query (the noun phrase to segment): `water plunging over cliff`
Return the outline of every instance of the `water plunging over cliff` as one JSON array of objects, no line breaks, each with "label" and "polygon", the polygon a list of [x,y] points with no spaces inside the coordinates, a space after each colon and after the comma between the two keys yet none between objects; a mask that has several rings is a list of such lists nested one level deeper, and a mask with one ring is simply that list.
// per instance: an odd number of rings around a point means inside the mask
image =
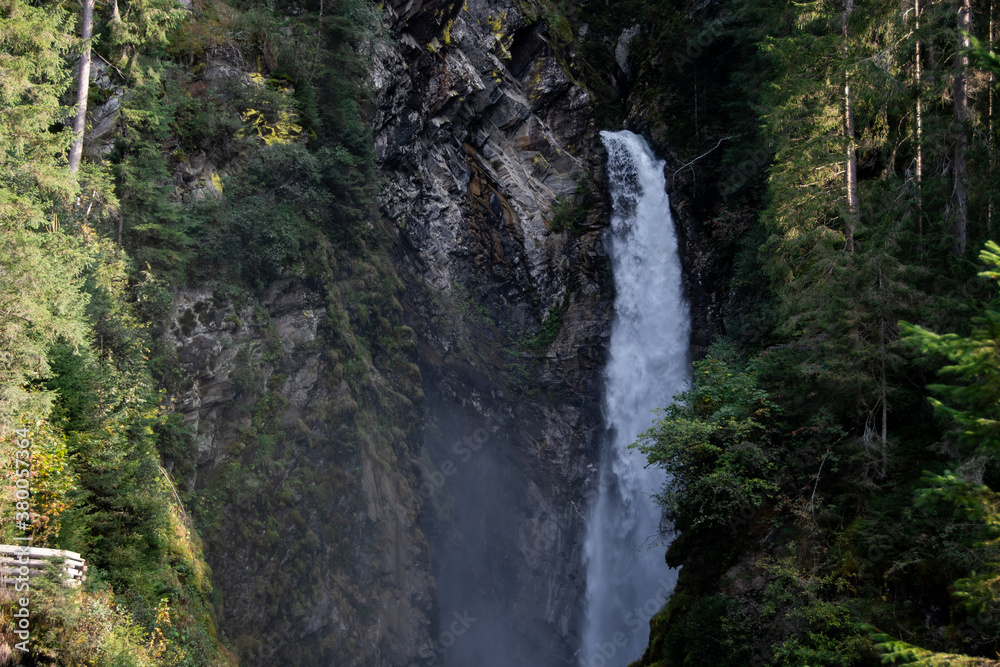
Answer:
[{"label": "water plunging over cliff", "polygon": [[584,555],[587,572],[587,612],[581,653],[581,667],[617,667],[639,657],[648,640],[648,621],[669,595],[677,575],[664,564],[663,549],[655,546],[661,512],[649,494],[659,491],[664,479],[662,471],[646,467],[642,454],[626,447],[653,423],[652,409],[666,405],[675,393],[683,389],[687,379],[690,315],[683,292],[681,264],[665,186],[662,161],[656,159],[643,139],[630,132],[604,132],[600,133],[608,154],[607,170],[612,204],[610,251],[616,291],[615,311],[605,378],[604,410],[607,428],[598,493],[589,517]]}]

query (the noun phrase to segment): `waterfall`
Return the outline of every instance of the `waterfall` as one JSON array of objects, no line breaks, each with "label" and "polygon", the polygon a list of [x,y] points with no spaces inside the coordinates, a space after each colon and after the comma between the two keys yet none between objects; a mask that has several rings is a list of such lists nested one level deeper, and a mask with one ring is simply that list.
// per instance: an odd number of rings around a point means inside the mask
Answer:
[{"label": "waterfall", "polygon": [[659,491],[665,478],[662,470],[645,467],[645,457],[627,446],[653,423],[652,409],[666,405],[687,384],[690,318],[683,290],[677,239],[666,193],[662,161],[657,160],[644,140],[631,132],[604,132],[600,133],[608,154],[607,172],[612,202],[610,252],[616,291],[615,309],[605,380],[604,408],[607,432],[602,454],[598,492],[589,514],[584,556],[587,575],[586,620],[580,654],[580,667],[618,667],[638,658],[648,641],[648,621],[670,595],[677,575],[664,564],[664,551],[657,540],[661,512],[649,494]]}]

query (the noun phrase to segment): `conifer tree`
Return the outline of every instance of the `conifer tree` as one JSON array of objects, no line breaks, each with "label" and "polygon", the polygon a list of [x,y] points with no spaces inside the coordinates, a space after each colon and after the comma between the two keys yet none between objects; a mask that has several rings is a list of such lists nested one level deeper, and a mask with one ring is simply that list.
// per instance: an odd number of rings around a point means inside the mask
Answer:
[{"label": "conifer tree", "polygon": [[[857,8],[845,1],[838,16],[807,13],[810,23],[799,20],[801,29],[785,40],[772,40],[774,53],[786,56],[788,71],[764,109],[778,151],[769,184],[772,199],[765,215],[773,234],[764,250],[774,278],[782,283],[781,332],[794,338],[802,373],[813,374],[824,389],[823,401],[839,415],[886,446],[889,441],[894,379],[899,369],[896,320],[922,299],[918,284],[923,271],[906,257],[907,231],[899,222],[913,213],[905,173],[897,173],[895,150],[890,142],[901,144],[910,138],[901,119],[913,113],[904,79],[911,27],[897,2],[876,2]],[[887,165],[877,176],[858,179],[857,164],[863,157],[867,162]],[[816,61],[822,43],[837,49],[839,57]],[[810,74],[803,84],[792,80],[804,71]],[[822,119],[840,122],[823,126]]]},{"label": "conifer tree", "polygon": [[[929,398],[937,411],[954,419],[963,429],[963,438],[977,447],[995,451],[1000,445],[1000,311],[990,308],[972,320],[973,328],[969,336],[954,334],[937,334],[917,325],[901,322],[900,326],[904,334],[903,341],[924,354],[941,356],[952,362],[940,370],[941,374],[954,377],[963,383],[954,385],[936,384],[929,385],[929,389],[943,399]],[[980,259],[988,267],[978,275],[1000,281],[1000,246],[989,240],[980,255]]]},{"label": "conifer tree", "polygon": [[68,87],[70,76],[64,59],[72,42],[69,15],[56,4],[35,5],[23,0],[1,0],[0,5],[0,53],[4,54],[2,79],[0,83],[0,169],[0,428],[7,429],[14,417],[30,409],[45,414],[51,395],[28,388],[28,384],[48,373],[47,351],[50,344],[61,337],[72,345],[83,344],[86,332],[83,310],[87,299],[80,289],[84,255],[78,242],[61,232],[58,215],[63,204],[75,196],[75,183],[65,166],[58,163],[73,136],[66,132],[51,132],[67,114],[58,101]]}]

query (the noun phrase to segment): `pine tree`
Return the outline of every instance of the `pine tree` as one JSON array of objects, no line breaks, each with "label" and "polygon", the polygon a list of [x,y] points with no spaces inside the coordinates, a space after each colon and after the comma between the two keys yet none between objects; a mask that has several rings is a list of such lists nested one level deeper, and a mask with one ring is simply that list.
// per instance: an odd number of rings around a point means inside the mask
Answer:
[{"label": "pine tree", "polygon": [[776,70],[777,81],[763,93],[762,108],[765,127],[775,146],[775,159],[769,175],[769,189],[776,194],[764,217],[774,233],[784,236],[810,236],[817,243],[837,242],[844,248],[849,225],[843,220],[845,207],[844,186],[846,182],[844,156],[848,155],[843,87],[830,84],[832,79],[843,79],[842,15],[820,0],[800,5],[800,15],[791,19],[798,26],[787,36],[766,38],[762,46]]},{"label": "pine tree", "polygon": [[139,266],[149,266],[161,276],[177,282],[183,274],[192,244],[191,233],[199,221],[174,196],[170,169],[161,147],[171,134],[176,105],[165,93],[171,82],[164,75],[166,66],[150,53],[166,46],[168,31],[185,18],[186,12],[167,0],[126,0],[113,4],[111,18],[104,23],[101,35],[110,50],[109,55],[128,90],[121,107],[121,132],[111,159],[117,194],[122,203],[119,224],[119,243],[128,249]]},{"label": "pine tree", "polygon": [[[940,370],[940,374],[954,377],[963,383],[953,385],[937,384],[929,385],[929,389],[943,399],[929,398],[937,411],[953,419],[963,429],[963,439],[979,448],[995,451],[1000,444],[1000,311],[990,308],[972,320],[973,328],[969,336],[954,334],[937,334],[920,326],[900,321],[904,342],[924,354],[944,357],[951,362]],[[1000,281],[1000,246],[989,240],[979,257],[988,267],[978,275]]]},{"label": "pine tree", "polygon": [[[820,383],[823,403],[833,409],[836,414],[886,447],[889,442],[894,380],[900,369],[896,320],[924,299],[918,286],[925,271],[907,256],[911,233],[903,221],[913,216],[913,189],[904,170],[897,171],[897,147],[911,139],[905,120],[914,112],[905,77],[913,49],[906,11],[896,1],[871,3],[855,8],[849,2],[842,5],[838,23],[828,14],[810,13],[798,32],[784,40],[774,40],[773,52],[784,55],[781,84],[764,109],[778,151],[769,182],[771,201],[765,216],[773,235],[764,249],[782,298],[779,332],[793,339],[802,373]],[[883,165],[880,171],[858,179],[858,163]],[[826,45],[837,48],[840,58],[816,59]],[[810,74],[802,83],[791,80],[804,71]],[[832,82],[845,81],[843,89]]]},{"label": "pine tree", "polygon": [[0,1],[0,53],[4,53],[4,75],[0,83],[0,226],[0,428],[7,429],[14,418],[28,410],[44,415],[52,397],[45,392],[29,390],[28,384],[48,374],[47,349],[57,338],[78,345],[85,341],[84,309],[87,299],[80,289],[85,254],[79,242],[60,231],[58,214],[76,194],[76,183],[59,157],[64,154],[73,136],[66,131],[49,131],[59,126],[67,111],[58,101],[68,88],[70,77],[64,57],[72,44],[69,15],[57,5],[36,5],[20,0]]}]

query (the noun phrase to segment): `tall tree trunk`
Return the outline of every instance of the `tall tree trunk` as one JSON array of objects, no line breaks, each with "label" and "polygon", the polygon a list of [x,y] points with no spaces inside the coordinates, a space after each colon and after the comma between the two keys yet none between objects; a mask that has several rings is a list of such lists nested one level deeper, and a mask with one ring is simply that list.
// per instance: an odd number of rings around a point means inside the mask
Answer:
[{"label": "tall tree trunk", "polygon": [[882,410],[881,421],[881,442],[884,450],[887,445],[887,434],[888,430],[887,423],[888,402],[887,393],[886,350],[886,322],[884,318],[881,318],[879,326],[880,380],[880,398]]},{"label": "tall tree trunk", "polygon": [[[967,193],[965,189],[967,140],[966,131],[966,124],[968,117],[968,87],[967,72],[969,64],[968,56],[964,53],[959,58],[959,69],[954,80],[954,101],[957,135],[954,147],[953,167],[954,171],[953,203],[956,213],[953,232],[953,245],[952,252],[957,255],[963,255],[967,247],[968,235]],[[965,51],[971,46],[968,35],[971,31],[971,0],[960,0],[958,15],[958,26],[961,31],[959,48]]]},{"label": "tall tree trunk", "polygon": [[922,195],[923,159],[922,88],[922,46],[919,35],[920,27],[920,0],[914,0],[915,28],[918,35],[916,44],[915,63],[915,82],[917,91],[916,108],[916,166],[918,239],[922,239],[923,200]]},{"label": "tall tree trunk", "polygon": [[[990,178],[991,183],[994,176],[995,170],[994,137],[994,100],[995,72],[991,69],[989,75],[988,96],[988,128],[987,149],[989,154]],[[991,0],[989,6],[989,28],[988,35],[989,43],[987,47],[991,52],[994,48],[995,36],[994,4]],[[990,187],[988,198],[987,225],[987,236],[992,238],[992,221],[994,205],[994,194]]]},{"label": "tall tree trunk", "polygon": [[75,136],[69,158],[69,166],[71,173],[77,171],[81,160],[85,127],[91,63],[91,41],[93,30],[93,17],[95,0],[84,0],[84,5],[81,30],[81,35],[83,42],[83,50],[79,62],[77,101],[77,110],[73,128]]},{"label": "tall tree trunk", "polygon": [[843,20],[843,45],[842,50],[845,68],[844,81],[844,110],[843,129],[847,147],[846,184],[846,192],[848,208],[848,217],[845,227],[845,251],[854,252],[854,232],[859,218],[859,207],[857,187],[857,161],[854,137],[855,132],[848,60],[848,41],[849,37],[848,22],[854,6],[854,0],[845,0],[842,16]]}]

